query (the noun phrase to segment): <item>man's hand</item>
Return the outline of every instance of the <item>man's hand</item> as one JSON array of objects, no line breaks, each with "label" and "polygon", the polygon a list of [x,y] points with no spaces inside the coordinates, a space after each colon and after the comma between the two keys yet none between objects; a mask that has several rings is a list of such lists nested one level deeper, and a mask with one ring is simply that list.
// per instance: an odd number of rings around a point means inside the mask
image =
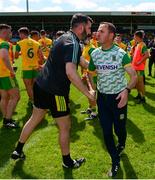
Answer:
[{"label": "man's hand", "polygon": [[37,69],[37,71],[41,71],[43,69],[44,65],[43,63],[43,65],[39,65]]},{"label": "man's hand", "polygon": [[89,93],[88,97],[90,100],[90,101],[94,102],[95,101],[96,103],[96,94],[94,90],[90,90]]},{"label": "man's hand", "polygon": [[126,89],[124,89],[121,93],[120,92],[116,98],[116,100],[117,100],[121,99],[120,100],[118,104],[118,108],[122,108],[123,107],[127,104],[128,98],[128,90]]}]

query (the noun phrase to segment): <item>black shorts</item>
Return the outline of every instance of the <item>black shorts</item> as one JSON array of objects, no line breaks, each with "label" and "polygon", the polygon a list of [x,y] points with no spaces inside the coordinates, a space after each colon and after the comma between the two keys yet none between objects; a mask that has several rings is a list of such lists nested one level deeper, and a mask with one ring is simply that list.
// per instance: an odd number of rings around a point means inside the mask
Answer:
[{"label": "black shorts", "polygon": [[41,109],[50,109],[51,113],[53,118],[63,117],[64,116],[69,115],[70,111],[69,106],[69,96],[64,96],[54,95],[47,92],[40,88],[40,86],[35,82],[33,87],[34,99],[34,106]]}]

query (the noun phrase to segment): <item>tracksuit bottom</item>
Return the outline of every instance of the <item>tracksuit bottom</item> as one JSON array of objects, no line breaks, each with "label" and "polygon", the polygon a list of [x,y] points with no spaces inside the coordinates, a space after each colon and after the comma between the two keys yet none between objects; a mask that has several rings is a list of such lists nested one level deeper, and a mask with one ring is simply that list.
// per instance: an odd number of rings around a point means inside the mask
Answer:
[{"label": "tracksuit bottom", "polygon": [[118,144],[125,147],[125,145],[127,134],[126,129],[127,111],[127,106],[126,104],[123,108],[119,108],[117,107],[119,100],[116,100],[116,96],[117,98],[118,94],[103,94],[99,92],[98,93],[97,101],[98,109],[98,113],[101,126],[103,130],[103,132],[105,144],[110,155],[112,160],[112,163],[116,163],[116,162],[118,159],[118,155],[117,151],[116,146],[113,135],[113,128],[114,126],[114,131],[118,139]]}]

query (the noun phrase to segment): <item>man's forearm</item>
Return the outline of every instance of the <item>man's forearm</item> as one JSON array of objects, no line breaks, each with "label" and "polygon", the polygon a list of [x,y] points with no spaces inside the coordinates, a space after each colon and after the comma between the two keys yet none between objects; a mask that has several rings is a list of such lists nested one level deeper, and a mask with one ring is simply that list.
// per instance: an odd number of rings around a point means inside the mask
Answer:
[{"label": "man's forearm", "polygon": [[89,62],[87,60],[86,61],[82,55],[80,58],[80,66],[85,69],[88,69]]},{"label": "man's forearm", "polygon": [[71,75],[68,75],[68,77],[72,84],[86,96],[90,95],[89,94],[87,87],[85,86],[81,80],[80,76],[76,73],[72,73]]}]

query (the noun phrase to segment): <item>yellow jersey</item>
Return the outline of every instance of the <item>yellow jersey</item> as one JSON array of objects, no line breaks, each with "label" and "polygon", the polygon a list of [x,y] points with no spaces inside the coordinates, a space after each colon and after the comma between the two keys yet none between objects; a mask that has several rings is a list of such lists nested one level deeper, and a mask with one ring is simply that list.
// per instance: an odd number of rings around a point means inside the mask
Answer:
[{"label": "yellow jersey", "polygon": [[127,50],[127,45],[122,42],[118,43],[115,44],[117,45],[125,51]]},{"label": "yellow jersey", "polygon": [[12,64],[14,63],[14,57],[13,48],[13,44],[11,42],[7,42],[9,43],[9,57]]},{"label": "yellow jersey", "polygon": [[82,55],[87,61],[90,61],[90,54],[95,48],[95,46],[93,44],[89,43],[89,44],[84,46],[83,50]]},{"label": "yellow jersey", "polygon": [[94,48],[100,47],[98,45],[98,41],[96,39],[92,39],[91,38],[90,43],[96,47]]},{"label": "yellow jersey", "polygon": [[[87,60],[89,63],[90,61],[90,57],[91,59],[90,55],[91,53],[95,48],[96,47],[92,44],[90,43],[86,45],[85,45],[83,49],[82,55],[86,61]],[[82,72],[82,74],[85,74],[86,73],[87,75],[88,71],[88,70],[83,69]],[[94,74],[95,74],[95,73],[94,72]]]},{"label": "yellow jersey", "polygon": [[46,58],[47,59],[49,55],[49,48],[51,48],[52,44],[52,40],[46,37],[45,38],[41,38],[38,42],[40,43],[42,52],[43,52],[43,54]]},{"label": "yellow jersey", "polygon": [[136,44],[136,42],[133,38],[130,42],[131,47],[135,46]]},{"label": "yellow jersey", "polygon": [[[2,58],[0,56],[0,77],[10,77],[10,71],[9,70],[4,63]],[[0,49],[3,49],[4,48],[8,50],[9,52],[9,43],[8,42],[1,39],[0,40]]]},{"label": "yellow jersey", "polygon": [[36,41],[30,38],[25,38],[27,39],[24,39],[18,42],[16,46],[16,50],[17,52],[21,52],[22,62],[22,70],[33,70],[38,68],[39,66],[39,62],[38,51],[40,47],[40,44]]}]

